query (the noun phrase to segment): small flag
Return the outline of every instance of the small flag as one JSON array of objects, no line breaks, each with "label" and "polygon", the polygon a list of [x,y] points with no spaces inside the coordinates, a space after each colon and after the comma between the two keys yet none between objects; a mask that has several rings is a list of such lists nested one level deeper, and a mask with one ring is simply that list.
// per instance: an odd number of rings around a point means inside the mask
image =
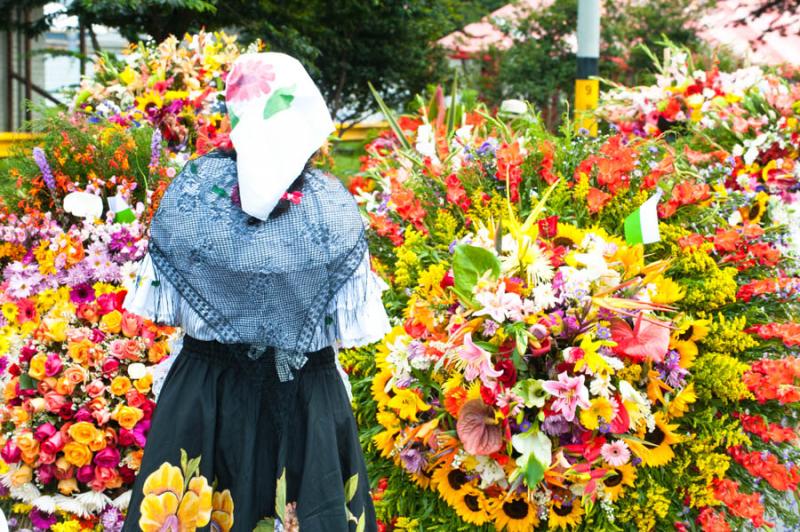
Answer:
[{"label": "small flag", "polygon": [[65,211],[75,216],[88,219],[92,221],[101,217],[103,210],[102,199],[98,196],[89,192],[76,191],[68,194],[64,197],[63,206]]},{"label": "small flag", "polygon": [[117,223],[129,223],[135,221],[136,217],[131,208],[121,196],[117,195],[112,197],[107,198],[109,209],[116,214],[114,220]]},{"label": "small flag", "polygon": [[658,226],[658,221],[657,206],[662,194],[661,189],[646,201],[635,211],[626,218],[624,222],[624,231],[626,242],[631,245],[640,244],[638,243],[647,244],[657,242],[661,239]]}]

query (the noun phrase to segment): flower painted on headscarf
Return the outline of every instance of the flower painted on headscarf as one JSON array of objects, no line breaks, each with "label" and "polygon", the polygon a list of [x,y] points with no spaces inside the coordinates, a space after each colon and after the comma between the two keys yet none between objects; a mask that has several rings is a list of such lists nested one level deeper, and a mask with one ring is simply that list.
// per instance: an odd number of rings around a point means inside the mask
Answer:
[{"label": "flower painted on headscarf", "polygon": [[226,82],[226,100],[229,102],[234,102],[247,100],[255,98],[263,94],[268,94],[271,90],[270,82],[275,81],[275,74],[273,65],[257,60],[238,62],[228,75]]}]

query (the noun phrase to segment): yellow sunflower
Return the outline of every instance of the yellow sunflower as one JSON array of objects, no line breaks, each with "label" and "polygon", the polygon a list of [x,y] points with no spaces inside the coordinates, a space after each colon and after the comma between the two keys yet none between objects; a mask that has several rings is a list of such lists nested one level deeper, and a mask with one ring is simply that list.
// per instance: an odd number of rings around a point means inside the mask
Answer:
[{"label": "yellow sunflower", "polygon": [[564,530],[577,527],[581,523],[584,512],[578,500],[575,500],[570,503],[561,503],[553,502],[549,510],[548,525],[550,529],[558,528]]},{"label": "yellow sunflower", "polygon": [[146,112],[150,107],[154,107],[158,109],[162,107],[164,103],[163,99],[160,94],[156,92],[151,90],[143,95],[136,98],[136,108],[142,112]]},{"label": "yellow sunflower", "polygon": [[453,468],[446,464],[435,470],[432,476],[432,482],[439,493],[441,498],[447,502],[451,506],[456,507],[459,502],[470,489],[470,481],[466,474],[462,470]]},{"label": "yellow sunflower", "polygon": [[515,495],[504,501],[498,501],[495,509],[494,518],[495,526],[498,531],[506,530],[509,532],[528,532],[534,529],[539,523],[536,506],[529,501],[523,496]]},{"label": "yellow sunflower", "polygon": [[580,244],[584,238],[584,232],[576,227],[568,224],[557,223],[557,234],[553,242],[555,245],[559,245],[567,247],[574,247]]},{"label": "yellow sunflower", "polygon": [[386,391],[387,382],[392,378],[392,371],[388,369],[383,369],[374,377],[371,385],[371,389],[373,397],[376,401],[380,409],[386,408],[387,405],[393,395]]},{"label": "yellow sunflower", "polygon": [[654,467],[663,466],[672,460],[674,453],[671,446],[681,441],[681,437],[674,432],[679,426],[668,424],[664,416],[660,411],[654,415],[656,423],[655,430],[648,432],[639,434],[639,439],[625,439],[625,441],[633,452],[641,459],[644,465]]},{"label": "yellow sunflower", "polygon": [[630,463],[619,466],[612,466],[605,463],[603,467],[608,469],[607,475],[603,478],[602,482],[604,490],[610,497],[612,501],[616,501],[624,492],[624,486],[633,487],[636,477],[635,469]]},{"label": "yellow sunflower", "polygon": [[462,491],[462,494],[456,499],[456,503],[452,505],[461,519],[468,523],[479,526],[484,524],[490,520],[490,504],[483,492],[472,486],[468,485],[466,489]]},{"label": "yellow sunflower", "polygon": [[694,383],[690,383],[680,391],[675,397],[671,399],[668,405],[668,413],[671,418],[678,418],[683,416],[689,409],[689,405],[697,400],[697,396],[694,389]]}]

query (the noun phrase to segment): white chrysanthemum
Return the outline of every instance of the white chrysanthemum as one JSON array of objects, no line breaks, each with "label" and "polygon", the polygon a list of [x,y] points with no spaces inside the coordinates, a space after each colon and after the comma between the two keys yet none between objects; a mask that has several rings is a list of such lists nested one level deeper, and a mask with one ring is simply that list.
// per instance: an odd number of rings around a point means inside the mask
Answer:
[{"label": "white chrysanthemum", "polygon": [[30,504],[42,494],[33,483],[29,482],[17,487],[10,487],[9,493],[12,499],[15,499],[27,504]]},{"label": "white chrysanthemum", "polygon": [[31,504],[34,507],[48,514],[56,512],[56,503],[55,499],[51,496],[47,495],[41,495],[32,501]]},{"label": "white chrysanthemum", "polygon": [[85,509],[91,513],[96,513],[103,510],[107,505],[111,503],[111,499],[103,493],[92,490],[76,496],[75,499],[82,504]]},{"label": "white chrysanthemum", "polygon": [[139,268],[139,262],[127,261],[120,268],[120,275],[123,286],[129,291],[134,288]]},{"label": "white chrysanthemum", "polygon": [[123,493],[114,499],[111,503],[114,507],[122,511],[126,511],[129,505],[132,493],[132,490],[128,490]]},{"label": "white chrysanthemum", "polygon": [[591,380],[589,388],[591,393],[596,396],[602,396],[608,398],[615,389],[614,385],[612,384],[610,375],[606,374],[598,374]]},{"label": "white chrysanthemum", "polygon": [[92,512],[88,511],[86,507],[79,500],[74,497],[70,497],[58,496],[57,503],[58,508],[63,511],[77,516],[81,518],[87,518],[92,516]]}]

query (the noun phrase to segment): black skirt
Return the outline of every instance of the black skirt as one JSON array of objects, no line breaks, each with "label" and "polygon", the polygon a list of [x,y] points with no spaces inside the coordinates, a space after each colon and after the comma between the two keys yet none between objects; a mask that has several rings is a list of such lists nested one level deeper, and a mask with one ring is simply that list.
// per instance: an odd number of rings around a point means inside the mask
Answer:
[{"label": "black skirt", "polygon": [[271,355],[254,361],[247,357],[247,346],[197,340],[187,336],[182,350],[166,379],[154,413],[137,480],[134,485],[123,531],[190,530],[250,531],[278,517],[284,530],[348,532],[358,530],[373,531],[377,529],[366,469],[350,404],[330,347],[308,355],[308,361],[291,382],[279,382]]}]

